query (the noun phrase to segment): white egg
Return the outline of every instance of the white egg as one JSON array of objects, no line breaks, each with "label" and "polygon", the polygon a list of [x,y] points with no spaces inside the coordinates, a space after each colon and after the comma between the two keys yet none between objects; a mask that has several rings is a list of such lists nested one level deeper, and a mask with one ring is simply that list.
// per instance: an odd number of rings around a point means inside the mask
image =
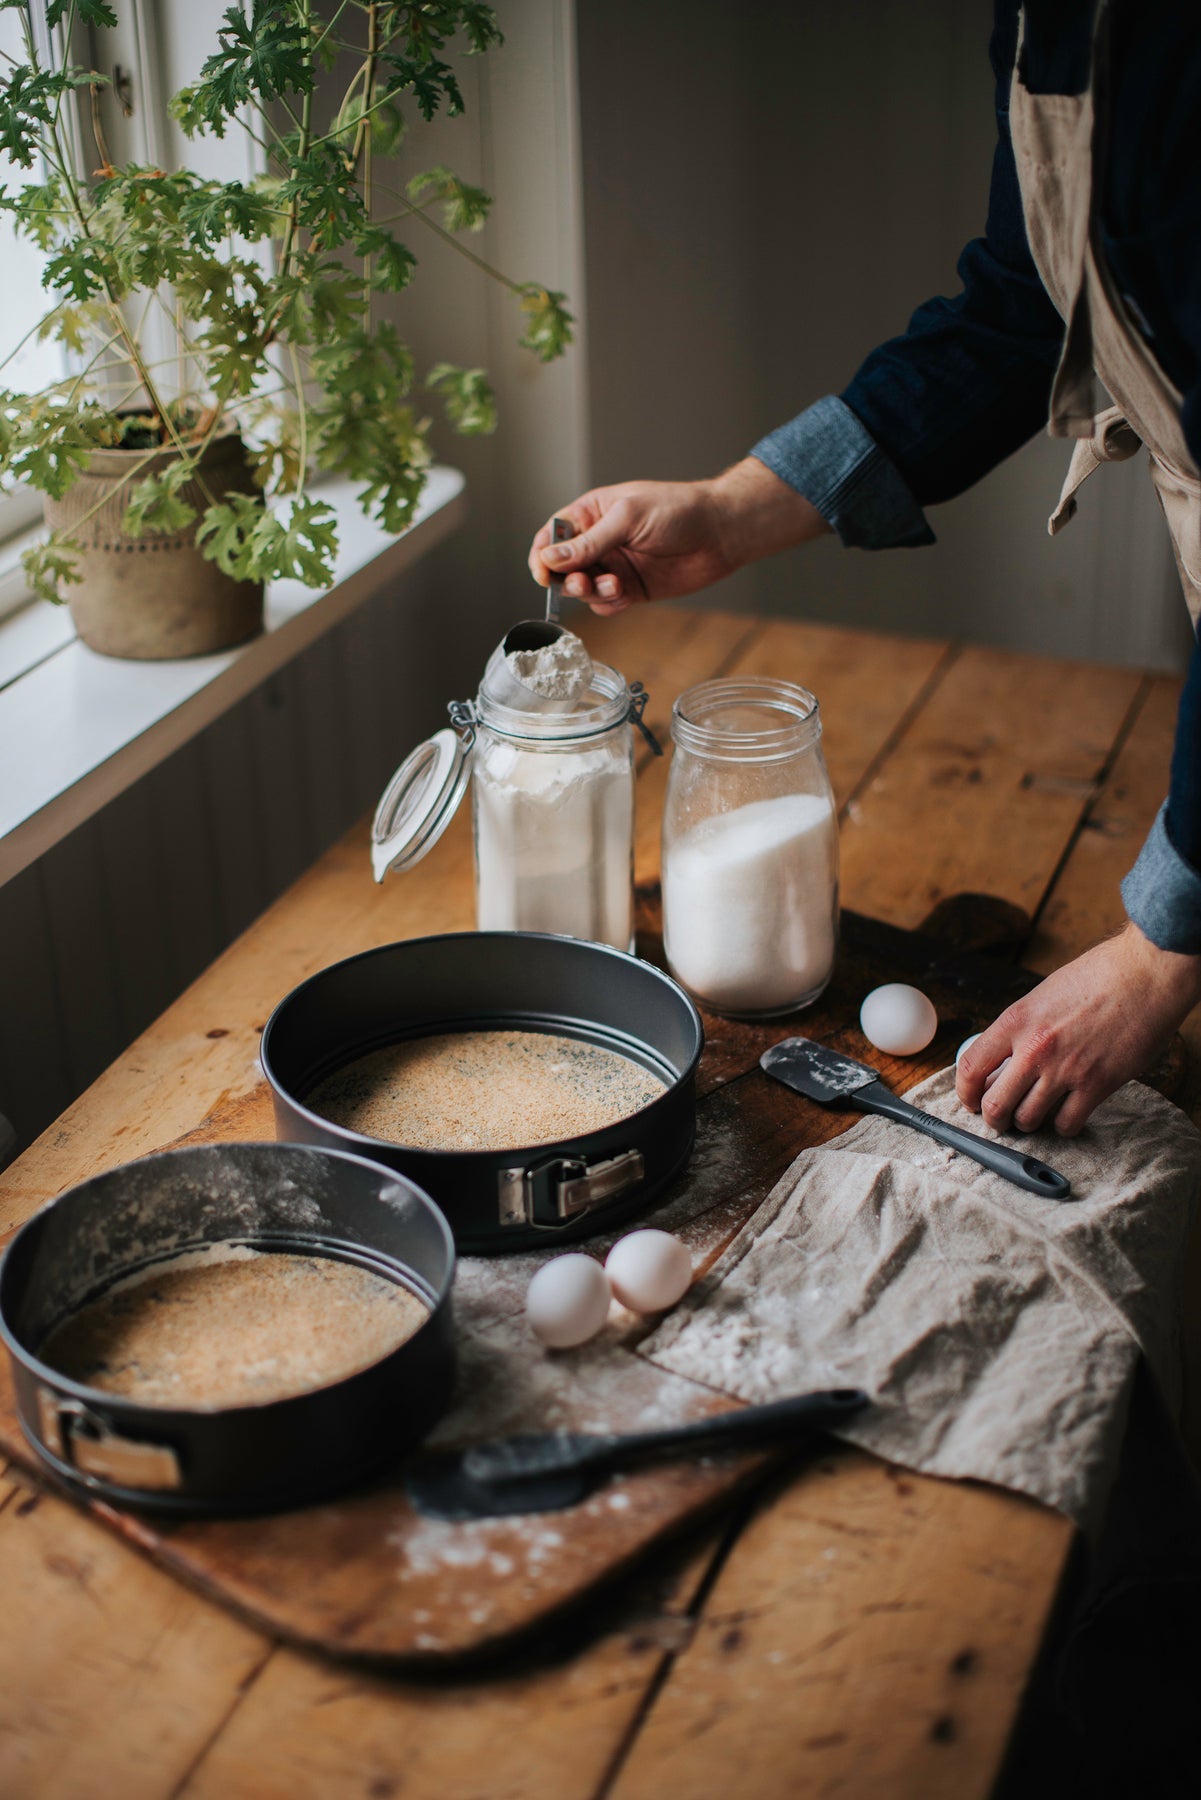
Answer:
[{"label": "white egg", "polygon": [[630,1310],[641,1313],[659,1312],[674,1305],[688,1289],[692,1276],[691,1258],[687,1247],[678,1239],[660,1229],[648,1228],[630,1233],[615,1244],[606,1259],[605,1270],[615,1297]]},{"label": "white egg", "polygon": [[555,1258],[537,1271],[530,1282],[526,1298],[527,1319],[533,1332],[544,1345],[558,1349],[573,1347],[586,1342],[600,1331],[607,1318],[611,1296],[609,1280],[601,1264],[586,1254],[570,1253]]},{"label": "white egg", "polygon": [[914,987],[900,983],[890,983],[873,990],[863,1002],[860,1013],[860,1026],[866,1038],[878,1049],[888,1054],[902,1056],[915,1054],[926,1047],[935,1035],[938,1025],[937,1013],[929,999]]},{"label": "white egg", "polygon": [[[975,1033],[963,1041],[956,1052],[955,1063],[957,1068],[965,1053],[984,1033]],[[989,1089],[1008,1065],[1010,1058],[1006,1057],[997,1067],[986,1076],[985,1083],[985,1089]]]}]

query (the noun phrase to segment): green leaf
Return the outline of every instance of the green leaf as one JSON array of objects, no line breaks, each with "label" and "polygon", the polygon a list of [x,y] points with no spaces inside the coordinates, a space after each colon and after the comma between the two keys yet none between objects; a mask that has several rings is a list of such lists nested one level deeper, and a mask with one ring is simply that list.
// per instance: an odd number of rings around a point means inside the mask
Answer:
[{"label": "green leaf", "polygon": [[294,493],[299,486],[303,472],[300,453],[300,422],[298,412],[284,409],[273,416],[274,434],[264,437],[251,451],[255,484],[266,494],[274,496]]},{"label": "green leaf", "polygon": [[470,186],[462,181],[449,168],[438,166],[410,178],[407,187],[408,198],[416,204],[432,188],[437,197],[444,202],[443,218],[446,229],[453,232],[464,230],[479,231],[486,220],[493,200],[484,190]]},{"label": "green leaf", "polygon": [[0,207],[12,214],[16,229],[43,250],[50,249],[60,232],[65,211],[65,194],[56,178],[44,184],[27,184],[14,196],[3,195],[0,199]]},{"label": "green leaf", "polygon": [[178,97],[176,116],[188,131],[208,128],[221,137],[227,123],[252,97],[266,102],[291,94],[311,93],[315,79],[308,41],[301,21],[290,8],[271,0],[254,0],[249,19],[238,5],[228,7],[218,30],[218,48],[203,64],[199,81]]},{"label": "green leaf", "polygon": [[428,388],[442,394],[448,417],[456,431],[465,435],[488,435],[496,430],[497,418],[495,398],[484,368],[465,369],[444,362],[436,365],[429,372],[426,383]]},{"label": "green leaf", "polygon": [[[75,0],[77,18],[83,23],[112,29],[117,26],[118,20],[113,8],[103,0]],[[47,0],[46,11],[46,23],[53,30],[71,10],[71,0]]]},{"label": "green leaf", "polygon": [[51,538],[22,552],[21,561],[32,592],[38,597],[60,605],[66,597],[60,591],[62,586],[82,581],[77,564],[78,546],[72,540]]},{"label": "green leaf", "polygon": [[412,379],[412,355],[389,324],[380,324],[371,334],[361,329],[335,342],[318,345],[312,353],[313,368],[325,392],[310,412],[317,465],[367,483],[359,501],[390,531],[399,531],[409,523],[423,487],[431,456],[426,441],[429,421],[417,418],[404,400]]},{"label": "green leaf", "polygon": [[298,579],[313,588],[328,585],[333,579],[337,540],[337,515],[328,503],[304,497],[292,501],[289,508],[267,509],[261,498],[233,493],[223,502],[208,508],[196,534],[204,555],[236,580]]},{"label": "green leaf", "polygon": [[315,243],[326,249],[332,249],[351,239],[368,226],[366,209],[352,172],[343,157],[330,144],[313,147],[307,155],[291,155],[288,174],[279,187],[279,200],[285,204],[295,201],[299,221],[310,233]]},{"label": "green leaf", "polygon": [[390,102],[379,102],[370,115],[371,139],[373,150],[382,155],[390,155],[398,149],[405,136],[406,128],[404,117],[397,106]]},{"label": "green leaf", "polygon": [[164,533],[181,531],[197,518],[197,509],[182,497],[182,489],[195,479],[195,462],[191,459],[181,459],[167,465],[162,471],[148,474],[133,487],[122,521],[122,529],[128,536],[139,537],[145,532]]},{"label": "green leaf", "polygon": [[503,36],[497,24],[495,15],[491,7],[468,0],[467,4],[462,5],[462,28],[468,39],[468,54],[483,54],[490,46],[503,44]]},{"label": "green leaf", "polygon": [[522,287],[521,306],[527,317],[526,329],[519,341],[522,346],[531,350],[543,362],[550,362],[561,356],[573,341],[573,317],[566,307],[566,294],[547,289],[531,282]]},{"label": "green leaf", "polygon": [[270,320],[276,335],[298,346],[338,339],[361,328],[363,320],[363,285],[361,275],[337,262],[308,257],[301,259],[294,272],[272,282],[270,293]]},{"label": "green leaf", "polygon": [[38,327],[37,336],[39,342],[54,340],[61,342],[74,354],[83,355],[90,339],[98,332],[103,314],[95,301],[77,305],[61,303],[44,317]]},{"label": "green leaf", "polygon": [[[205,97],[202,93],[199,84],[189,84],[180,89],[168,100],[167,109],[189,139],[193,138],[209,127]],[[224,119],[218,124],[211,127],[219,138],[224,136]]]},{"label": "green leaf", "polygon": [[94,446],[101,441],[108,415],[95,405],[73,406],[54,401],[7,394],[0,396],[0,415],[4,416],[3,449],[0,471],[27,483],[54,498],[61,498],[78,478]]},{"label": "green leaf", "polygon": [[336,409],[359,401],[378,410],[400,401],[409,391],[413,374],[412,354],[389,322],[382,322],[369,331],[360,323],[356,328],[331,341],[320,343],[313,351],[313,367],[327,389],[327,402]]},{"label": "green leaf", "polygon": [[44,285],[62,292],[76,301],[86,301],[92,296],[119,289],[124,285],[120,280],[116,263],[111,254],[98,242],[83,239],[63,246],[46,263],[43,278]]},{"label": "green leaf", "polygon": [[412,92],[423,118],[429,122],[444,105],[448,116],[460,115],[464,109],[461,91],[451,66],[432,56],[406,56],[389,53],[384,59],[392,74],[386,88],[389,93],[405,90]]},{"label": "green leaf", "polygon": [[391,233],[379,227],[371,227],[355,240],[355,251],[360,256],[372,259],[370,287],[379,291],[399,292],[409,285],[417,266],[417,259],[407,247],[392,237]]},{"label": "green leaf", "polygon": [[185,197],[180,206],[180,222],[194,242],[205,248],[211,247],[230,235],[241,237],[248,242],[256,242],[269,237],[281,222],[279,208],[267,194],[244,186],[241,182],[234,181],[224,184],[213,182],[203,184]]},{"label": "green leaf", "polygon": [[48,126],[53,122],[55,102],[61,87],[53,75],[45,72],[36,72],[28,65],[21,64],[0,85],[0,151],[22,167],[32,167],[40,154],[39,126]]}]

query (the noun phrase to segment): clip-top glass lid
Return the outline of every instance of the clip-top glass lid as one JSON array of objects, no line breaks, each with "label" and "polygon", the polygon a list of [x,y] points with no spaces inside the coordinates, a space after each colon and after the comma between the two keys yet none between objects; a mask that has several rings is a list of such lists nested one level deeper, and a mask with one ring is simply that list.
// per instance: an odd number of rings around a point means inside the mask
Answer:
[{"label": "clip-top glass lid", "polygon": [[371,851],[374,879],[380,883],[389,869],[402,870],[415,864],[429,852],[444,833],[464,796],[471,774],[471,744],[455,731],[445,727],[413,750],[396,771],[381,798],[373,820]]}]

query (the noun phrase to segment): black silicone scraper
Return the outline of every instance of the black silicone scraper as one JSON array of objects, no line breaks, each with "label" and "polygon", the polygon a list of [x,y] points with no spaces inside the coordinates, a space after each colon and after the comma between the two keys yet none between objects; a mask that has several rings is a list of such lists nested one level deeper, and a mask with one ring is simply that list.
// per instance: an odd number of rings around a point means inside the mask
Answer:
[{"label": "black silicone scraper", "polygon": [[784,1442],[839,1423],[870,1404],[868,1395],[857,1389],[837,1389],[801,1395],[767,1405],[746,1407],[683,1426],[638,1434],[608,1435],[557,1432],[516,1436],[458,1450],[425,1455],[410,1465],[405,1477],[407,1492],[416,1509],[425,1515],[452,1522],[563,1509],[577,1504],[614,1471],[656,1456],[763,1446]]},{"label": "black silicone scraper", "polygon": [[1065,1200],[1071,1197],[1071,1185],[1064,1176],[1035,1157],[961,1129],[925,1113],[893,1093],[881,1079],[877,1070],[801,1036],[781,1041],[764,1052],[759,1063],[766,1073],[809,1099],[825,1105],[845,1101],[866,1112],[880,1114],[912,1128],[965,1155],[1022,1188],[1050,1199]]}]

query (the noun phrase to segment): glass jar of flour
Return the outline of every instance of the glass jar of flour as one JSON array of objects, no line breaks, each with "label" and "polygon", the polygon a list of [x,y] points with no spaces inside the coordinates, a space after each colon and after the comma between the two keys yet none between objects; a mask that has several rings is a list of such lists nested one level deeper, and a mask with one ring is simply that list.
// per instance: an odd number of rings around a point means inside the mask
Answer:
[{"label": "glass jar of flour", "polygon": [[412,753],[393,778],[380,803],[373,827],[372,859],[376,878],[419,861],[440,837],[471,782],[474,828],[477,929],[549,932],[630,949],[633,939],[634,725],[640,726],[646,692],[605,665],[590,661],[580,641],[568,633],[553,655],[519,676],[513,658],[493,654],[474,702],[454,702],[449,709],[454,730],[442,730]]},{"label": "glass jar of flour", "polygon": [[752,1018],[786,1014],[814,1001],[830,980],[837,946],[839,853],[836,813],[822,750],[819,704],[808,690],[781,680],[755,678],[703,682],[680,695],[673,708],[672,733],[676,748],[670,772],[663,825],[662,868],[664,943],[671,972],[702,1004],[723,1015]]}]

